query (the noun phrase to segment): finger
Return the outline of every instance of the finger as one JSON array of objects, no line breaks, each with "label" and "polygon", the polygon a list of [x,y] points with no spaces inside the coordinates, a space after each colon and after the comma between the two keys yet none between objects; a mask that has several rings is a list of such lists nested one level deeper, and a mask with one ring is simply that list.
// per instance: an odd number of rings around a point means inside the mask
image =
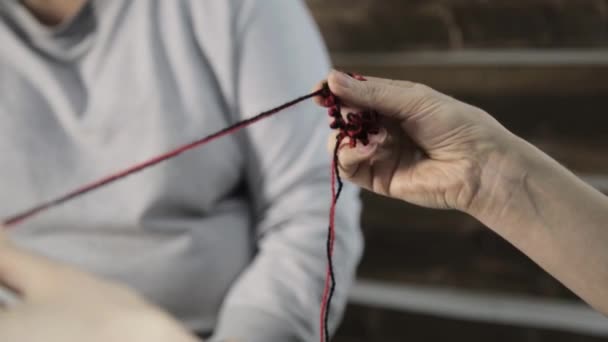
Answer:
[{"label": "finger", "polygon": [[45,258],[33,254],[25,251],[17,247],[10,243],[3,243],[0,247],[0,285],[11,290],[23,298],[30,298],[42,295],[45,289],[50,289],[54,281],[55,273],[62,269],[62,267]]},{"label": "finger", "polygon": [[[397,80],[367,76],[362,79],[366,80],[379,83],[393,86],[403,88],[411,88],[417,84],[411,81],[401,80]],[[326,101],[324,97],[320,95],[313,97],[314,102],[319,106],[328,107],[330,106]],[[312,88],[312,92],[316,92],[320,90],[327,84],[327,80],[319,82]]]},{"label": "finger", "polygon": [[[13,306],[18,302],[19,298],[18,294],[7,284],[3,284],[0,278],[0,312],[4,312],[9,308]],[[5,248],[10,248],[9,243],[4,233],[6,228],[0,225],[0,249]]]},{"label": "finger", "polygon": [[[381,78],[374,77],[368,76],[362,77],[364,76],[359,76],[362,80],[376,82],[403,88],[410,88],[416,85],[416,83],[410,81],[402,80],[397,80]],[[331,104],[326,102],[326,98],[320,95],[316,95],[313,99],[316,104],[320,106],[327,107],[331,106]],[[327,85],[327,80],[319,82],[312,88],[312,92],[316,92],[320,90]]]},{"label": "finger", "polygon": [[417,85],[417,83],[411,81],[403,80],[398,80],[383,78],[368,76],[364,76],[364,77],[366,81],[375,82],[388,85],[407,89],[413,87]]},{"label": "finger", "polygon": [[[313,98],[313,100],[317,105],[325,107],[329,107],[329,105],[326,101],[326,100],[327,99],[320,95],[318,95]],[[313,87],[312,92],[316,92],[320,90],[324,87],[327,82],[328,81],[322,81],[318,83]]]},{"label": "finger", "polygon": [[402,88],[406,89],[410,89],[414,87],[418,87],[422,88],[422,91],[425,92],[427,97],[432,98],[447,100],[454,100],[454,98],[446,94],[436,90],[426,85],[410,81],[404,80],[397,80],[367,76],[365,76],[365,79],[371,81]]},{"label": "finger", "polygon": [[[358,171],[360,164],[370,159],[377,148],[377,144],[369,144],[365,146],[361,144],[357,144],[357,146],[353,148],[349,147],[348,141],[342,141],[338,153],[338,165],[342,178],[349,180],[353,178]],[[329,150],[333,157],[333,155],[337,141],[334,134],[329,140]]]},{"label": "finger", "polygon": [[426,86],[414,83],[402,83],[398,86],[389,82],[383,81],[381,82],[371,78],[366,81],[359,81],[343,73],[336,71],[332,71],[328,78],[328,84],[333,93],[345,102],[353,106],[372,109],[377,111],[384,115],[394,117],[401,120],[406,119],[417,112],[424,110],[426,106],[434,96],[434,92]]},{"label": "finger", "polygon": [[[381,147],[387,138],[386,130],[383,127],[378,134],[370,135],[368,144],[357,143],[355,147],[350,147],[349,144],[348,138],[342,140],[341,145],[338,151],[338,168],[339,166],[341,176],[345,179],[353,181],[358,177],[361,170],[361,165],[368,164],[370,160],[377,158]],[[330,136],[328,147],[329,151],[333,154],[335,150],[337,132],[336,132]],[[364,184],[355,183],[360,186],[364,186]]]},{"label": "finger", "polygon": [[[367,81],[376,82],[397,87],[406,88],[411,88],[417,84],[411,81],[403,80],[397,80],[368,76],[364,76],[363,79]],[[319,95],[314,97],[313,99],[317,105],[326,107],[328,106],[325,101],[323,97]],[[312,92],[316,92],[320,90],[327,84],[327,80],[319,82],[312,88]]]}]

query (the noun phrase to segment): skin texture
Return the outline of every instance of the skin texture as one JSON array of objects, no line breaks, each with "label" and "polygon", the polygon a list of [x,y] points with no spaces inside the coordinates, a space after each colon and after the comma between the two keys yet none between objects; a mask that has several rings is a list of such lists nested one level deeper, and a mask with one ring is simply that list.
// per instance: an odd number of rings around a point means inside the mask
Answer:
[{"label": "skin texture", "polygon": [[[502,145],[489,137],[508,135],[508,131],[483,111],[437,92],[423,85],[404,81],[394,81],[372,78],[364,82],[352,81],[367,87],[365,97],[348,98],[347,88],[337,82],[342,80],[340,72],[330,75],[330,87],[346,104],[343,113],[371,108],[383,114],[383,124],[379,134],[370,136],[370,144],[366,146],[359,144],[355,150],[342,147],[339,154],[342,173],[345,177],[363,188],[387,196],[397,198],[420,205],[436,208],[455,208],[464,209],[470,205],[479,189],[480,174],[491,155]],[[329,142],[332,152],[335,139],[331,137]],[[383,86],[377,90],[369,85]],[[351,77],[344,80],[351,81]]]},{"label": "skin texture", "polygon": [[[345,110],[375,109],[383,115],[383,128],[379,134],[371,136],[371,144],[353,149],[341,148],[339,155],[343,177],[362,187],[377,193],[432,208],[457,209],[471,214],[520,249],[602,313],[608,314],[608,200],[542,152],[509,132],[487,113],[420,84],[371,78],[366,81],[358,81],[338,72],[333,72],[328,79],[331,90],[345,102]],[[24,251],[3,240],[0,244],[0,285],[14,290],[22,301],[12,306],[0,307],[0,340],[32,342],[43,341],[164,341],[187,342],[196,340],[168,316],[127,289]],[[57,26],[73,17],[84,4],[84,0],[23,0],[26,6],[44,25]],[[330,151],[336,139],[330,136]]]},{"label": "skin texture", "polygon": [[[0,226],[0,287],[10,289],[18,298],[17,302],[10,305],[0,302],[0,341],[43,342],[79,342],[83,341],[100,342],[124,341],[161,342],[171,341],[178,342],[191,342],[200,341],[163,311],[148,303],[128,288],[96,277],[36,255],[15,246],[3,237],[4,228]],[[57,26],[75,16],[86,2],[85,0],[22,0],[24,4],[40,22],[48,26]]]},{"label": "skin texture", "polygon": [[[602,313],[608,314],[608,198],[586,184],[554,160],[530,144],[509,132],[486,112],[420,84],[367,77],[367,81],[356,80],[335,70],[328,77],[329,88],[345,103],[344,116],[348,111],[375,110],[382,114],[382,128],[380,134],[370,136],[370,145],[353,148],[341,148],[339,153],[340,167],[344,178],[372,192],[431,208],[460,210],[473,216],[505,238]],[[333,152],[335,139],[333,135],[329,140],[329,150]]]},{"label": "skin texture", "polygon": [[86,2],[86,0],[21,0],[25,7],[29,9],[36,18],[42,23],[48,26],[57,26],[73,17],[82,7]]},{"label": "skin texture", "polygon": [[111,283],[41,257],[18,248],[3,239],[0,243],[0,286],[10,289],[20,297],[18,302],[9,307],[0,303],[0,341],[40,342],[45,341],[78,342],[82,341],[101,342],[123,341],[162,342],[170,341],[181,342],[194,342],[199,340],[189,333],[165,313],[151,305],[127,288]]}]

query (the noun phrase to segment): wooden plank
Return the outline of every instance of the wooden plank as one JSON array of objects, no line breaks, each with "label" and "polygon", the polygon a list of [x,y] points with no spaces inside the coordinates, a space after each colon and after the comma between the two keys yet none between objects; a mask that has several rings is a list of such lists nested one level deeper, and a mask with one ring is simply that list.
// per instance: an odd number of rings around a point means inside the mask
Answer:
[{"label": "wooden plank", "polygon": [[[396,242],[391,245],[373,240],[368,242],[365,255],[359,269],[359,275],[364,278],[398,283],[434,286],[447,286],[475,291],[493,291],[549,298],[578,300],[575,295],[518,251],[503,241],[497,242],[498,238],[489,231],[485,231],[468,239],[456,234],[437,234],[417,232],[396,237],[396,233],[385,232],[386,240],[390,237]],[[402,236],[410,236],[409,243],[402,243],[406,239]]]},{"label": "wooden plank", "polygon": [[554,330],[468,320],[462,320],[421,313],[351,304],[347,308],[343,323],[332,341],[337,342],[365,342],[374,341],[391,342],[414,341],[434,342],[455,341],[530,342],[607,342],[608,338],[588,335],[583,333],[574,333]]},{"label": "wooden plank", "polygon": [[[559,140],[555,137],[551,140],[543,140],[535,138],[531,139],[532,143],[571,170],[578,174],[601,191],[608,193],[604,176],[608,176],[608,144],[605,139],[608,138],[608,125],[596,131],[590,127],[580,129],[581,134],[586,132],[590,137],[583,141],[578,141],[564,137]],[[588,126],[595,124],[595,121],[589,121]],[[601,136],[604,130],[604,136]],[[576,130],[573,126],[572,130]]]},{"label": "wooden plank", "polygon": [[[510,244],[475,219],[463,213],[452,211],[427,209],[365,192],[362,195],[364,205],[362,224],[366,239],[366,252],[362,260],[359,271],[360,275],[369,278],[413,284],[446,285],[469,289],[486,289],[555,298],[576,298],[575,295]],[[591,184],[601,188],[608,192],[608,177],[604,174],[585,174],[581,177]]]},{"label": "wooden plank", "polygon": [[475,292],[452,288],[408,285],[365,280],[359,280],[352,290],[349,297],[350,302],[359,305],[452,318],[462,320],[466,320],[505,324],[514,326],[540,328],[566,332],[571,332],[602,337],[608,337],[608,318],[580,303],[570,301],[541,299],[527,296],[482,292]]},{"label": "wooden plank", "polygon": [[[585,169],[577,169],[583,171],[595,172],[600,170],[586,169],[596,163],[588,163],[583,159],[593,154],[601,157],[608,146],[608,116],[602,113],[608,113],[608,94],[591,94],[567,95],[563,94],[545,95],[475,95],[471,96],[451,93],[457,98],[482,108],[495,117],[510,130],[542,148],[546,148],[549,154],[581,161]],[[608,165],[608,161],[604,161],[602,165]]]},{"label": "wooden plank", "polygon": [[603,0],[580,0],[574,1],[552,0],[528,0],[522,1],[496,0],[490,1],[468,0],[434,0],[414,1],[392,0],[307,0],[326,40],[331,49],[343,51],[371,51],[437,49],[445,50],[469,48],[560,48],[607,47],[608,27],[607,2]]},{"label": "wooden plank", "polygon": [[378,52],[373,53],[357,52],[332,52],[332,58],[339,65],[364,65],[380,67],[449,67],[462,67],[466,66],[481,67],[502,67],[506,66],[533,67],[608,67],[608,49],[474,49],[462,49],[464,50],[428,51]]},{"label": "wooden plank", "polygon": [[566,95],[571,96],[582,95],[586,96],[608,94],[608,57],[608,53],[603,51],[556,52],[538,51],[471,51],[356,54],[332,53],[333,62],[338,69],[357,72],[362,74],[395,79],[404,79],[426,84],[448,94],[470,96],[503,96]]},{"label": "wooden plank", "polygon": [[608,175],[602,174],[579,174],[580,177],[586,182],[590,185],[603,192],[607,194],[608,194]]}]

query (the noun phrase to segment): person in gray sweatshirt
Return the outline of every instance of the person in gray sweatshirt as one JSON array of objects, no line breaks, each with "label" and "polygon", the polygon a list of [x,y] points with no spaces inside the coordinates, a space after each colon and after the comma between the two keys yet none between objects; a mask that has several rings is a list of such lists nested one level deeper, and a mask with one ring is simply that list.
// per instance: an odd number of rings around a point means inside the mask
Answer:
[{"label": "person in gray sweatshirt", "polygon": [[[6,0],[0,2],[0,138],[1,199],[0,215],[6,217],[38,202],[212,132],[305,93],[330,70],[327,54],[315,25],[301,1],[267,0]],[[237,337],[252,341],[312,341],[319,335],[319,309],[326,268],[325,244],[330,197],[330,159],[325,152],[325,137],[329,132],[324,112],[309,101],[252,127],[33,218],[8,232],[8,239],[21,248],[134,289],[146,299],[162,308],[191,330],[219,339]],[[338,287],[332,302],[330,326],[336,328],[362,250],[357,189],[348,185],[342,195],[336,220],[335,267]]]}]

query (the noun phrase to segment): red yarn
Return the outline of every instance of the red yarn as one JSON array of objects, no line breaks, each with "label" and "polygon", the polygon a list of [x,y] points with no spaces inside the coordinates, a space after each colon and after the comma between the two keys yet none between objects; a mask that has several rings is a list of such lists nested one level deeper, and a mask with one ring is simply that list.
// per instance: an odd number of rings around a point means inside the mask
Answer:
[{"label": "red yarn", "polygon": [[[333,154],[331,172],[331,189],[332,199],[330,209],[329,226],[327,238],[327,258],[328,262],[324,290],[321,303],[320,324],[320,342],[329,342],[329,313],[336,283],[333,265],[333,254],[335,238],[335,215],[336,207],[343,185],[340,175],[338,151],[342,148],[342,141],[348,137],[349,139],[348,146],[355,147],[358,141],[365,145],[369,143],[368,134],[377,134],[379,131],[379,116],[377,112],[373,111],[364,111],[356,113],[350,113],[346,114],[346,119],[342,116],[341,109],[341,101],[336,95],[331,92],[328,85],[324,83],[323,104],[329,108],[328,113],[332,120],[330,128],[340,130],[336,137],[336,142]],[[348,73],[353,78],[362,81],[366,80],[363,76]]]},{"label": "red yarn", "polygon": [[259,114],[251,118],[238,122],[219,131],[160,155],[85,185],[78,188],[65,194],[32,207],[22,212],[18,213],[3,220],[2,225],[8,227],[16,225],[42,212],[88,193],[94,190],[119,180],[179,155],[184,152],[206,144],[214,140],[233,133],[266,118],[278,113],[283,110],[310,98],[324,94],[326,90],[321,89],[314,92],[295,99],[284,104]]},{"label": "red yarn", "polygon": [[329,311],[336,284],[333,266],[333,254],[335,238],[335,217],[336,205],[343,186],[339,172],[339,166],[338,153],[344,136],[338,133],[331,165],[331,199],[329,225],[326,246],[326,250],[328,261],[325,284],[321,305],[320,326],[321,342],[329,341],[329,331],[328,327],[329,319]]},{"label": "red yarn", "polygon": [[[338,153],[342,145],[342,141],[348,137],[350,147],[355,147],[358,141],[365,145],[369,143],[368,134],[377,134],[379,115],[373,111],[365,111],[357,113],[348,113],[345,120],[341,113],[341,100],[332,93],[326,83],[321,89],[295,99],[277,107],[261,113],[251,118],[238,122],[219,131],[150,159],[122,170],[80,187],[55,198],[41,203],[3,220],[2,225],[8,227],[17,225],[43,212],[95,190],[165,161],[176,157],[182,153],[204,145],[212,141],[235,132],[280,112],[305,100],[318,96],[322,96],[322,103],[329,108],[329,114],[333,119],[330,128],[339,130],[337,137],[331,165],[331,201],[326,248],[328,264],[324,289],[321,306],[320,325],[321,342],[329,342],[329,331],[328,327],[329,311],[336,284],[333,262],[333,254],[335,238],[335,217],[336,207],[343,185],[340,175]],[[364,77],[353,74],[348,74],[353,78],[362,81],[366,81]]]}]

